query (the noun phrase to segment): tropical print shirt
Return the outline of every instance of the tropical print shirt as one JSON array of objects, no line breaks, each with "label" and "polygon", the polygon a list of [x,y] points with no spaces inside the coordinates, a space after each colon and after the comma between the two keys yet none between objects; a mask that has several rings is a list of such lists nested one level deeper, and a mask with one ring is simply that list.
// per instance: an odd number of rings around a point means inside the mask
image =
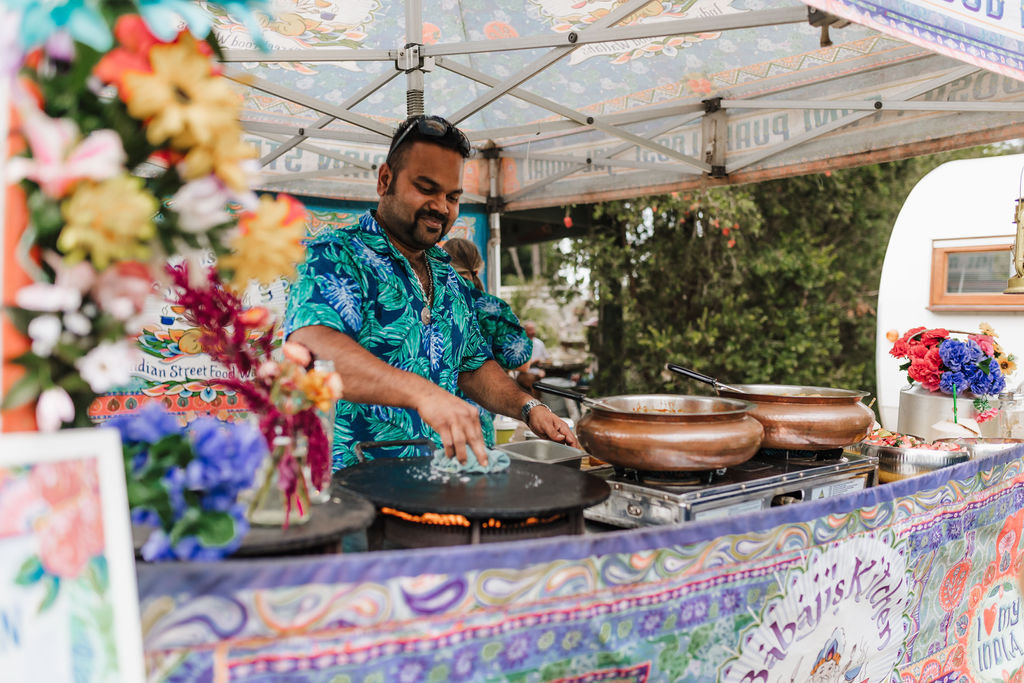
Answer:
[{"label": "tropical print shirt", "polygon": [[[455,394],[459,372],[476,370],[491,356],[469,304],[468,287],[449,265],[449,256],[437,246],[425,251],[435,289],[429,324],[421,322],[426,300],[410,263],[393,245],[370,211],[361,216],[359,223],[328,232],[307,242],[307,260],[298,267],[298,278],[289,295],[284,324],[285,336],[304,326],[322,325],[346,334],[378,358],[402,370],[417,374]],[[384,406],[351,403],[343,400],[337,403],[333,445],[333,470],[357,463],[354,448],[358,442],[428,438],[440,447],[440,437],[413,410]],[[367,457],[424,455],[423,447],[407,446],[399,448],[366,450]]]},{"label": "tropical print shirt", "polygon": [[[505,371],[519,367],[531,359],[532,349],[532,341],[507,303],[497,297],[481,291],[473,287],[469,287],[469,292],[480,329],[485,341],[489,346],[495,360]],[[477,404],[460,392],[456,394],[477,406],[486,447],[493,448],[495,435],[493,414]]]}]

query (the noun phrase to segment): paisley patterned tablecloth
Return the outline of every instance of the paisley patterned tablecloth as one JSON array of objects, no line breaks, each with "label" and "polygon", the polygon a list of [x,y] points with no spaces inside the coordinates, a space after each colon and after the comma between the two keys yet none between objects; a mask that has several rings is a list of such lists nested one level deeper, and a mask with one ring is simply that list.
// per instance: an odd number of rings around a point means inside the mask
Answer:
[{"label": "paisley patterned tablecloth", "polygon": [[587,536],[473,546],[210,564],[140,566],[138,573],[148,670],[151,680],[428,681],[809,681],[833,683],[872,681],[1019,681],[1024,675],[1024,626],[1021,622],[1021,539],[1024,516],[1024,446],[1002,456],[968,462],[924,476],[838,497],[719,520]]}]

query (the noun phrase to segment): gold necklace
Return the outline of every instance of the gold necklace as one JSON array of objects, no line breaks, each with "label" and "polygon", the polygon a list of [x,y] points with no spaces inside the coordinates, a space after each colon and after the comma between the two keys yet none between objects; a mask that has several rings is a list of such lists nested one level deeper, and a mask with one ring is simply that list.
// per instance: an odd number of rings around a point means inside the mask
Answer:
[{"label": "gold necklace", "polygon": [[416,280],[419,285],[425,301],[425,305],[421,312],[421,322],[425,325],[429,325],[431,321],[431,311],[434,295],[434,286],[431,268],[428,257],[424,254],[424,263],[426,270],[427,285],[425,289],[417,274]]}]

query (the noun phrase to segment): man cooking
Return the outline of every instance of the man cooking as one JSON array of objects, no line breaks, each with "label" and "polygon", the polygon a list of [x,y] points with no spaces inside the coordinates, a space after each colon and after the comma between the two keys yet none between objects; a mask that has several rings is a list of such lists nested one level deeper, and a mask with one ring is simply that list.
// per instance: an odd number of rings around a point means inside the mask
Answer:
[{"label": "man cooking", "polygon": [[[487,457],[476,407],[452,394],[457,388],[489,411],[521,418],[538,437],[579,446],[568,427],[545,406],[521,390],[491,358],[468,302],[464,281],[449,265],[450,257],[435,244],[448,233],[458,215],[464,161],[470,153],[470,141],[456,128],[438,116],[421,116],[408,118],[395,132],[387,157],[378,172],[378,208],[362,215],[358,223],[318,236],[308,244],[306,261],[298,267],[299,278],[290,292],[285,321],[285,335],[309,348],[317,357],[332,360],[345,382],[345,400],[338,403],[334,437],[334,469],[356,463],[354,447],[357,442],[428,438],[444,448],[447,455],[465,463],[467,444],[484,464]],[[417,455],[416,447],[406,446],[386,454],[404,456]]]}]

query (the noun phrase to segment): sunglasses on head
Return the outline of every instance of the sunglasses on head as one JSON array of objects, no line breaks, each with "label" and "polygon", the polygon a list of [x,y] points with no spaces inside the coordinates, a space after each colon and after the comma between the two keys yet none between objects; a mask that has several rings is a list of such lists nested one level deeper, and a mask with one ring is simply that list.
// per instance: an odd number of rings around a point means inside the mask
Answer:
[{"label": "sunglasses on head", "polygon": [[439,140],[450,136],[454,139],[455,147],[463,156],[468,156],[471,150],[471,145],[467,137],[457,128],[442,117],[433,115],[421,115],[407,119],[405,128],[391,143],[386,161],[389,162],[394,152],[403,142],[414,129],[421,138],[427,139],[434,138]]}]

